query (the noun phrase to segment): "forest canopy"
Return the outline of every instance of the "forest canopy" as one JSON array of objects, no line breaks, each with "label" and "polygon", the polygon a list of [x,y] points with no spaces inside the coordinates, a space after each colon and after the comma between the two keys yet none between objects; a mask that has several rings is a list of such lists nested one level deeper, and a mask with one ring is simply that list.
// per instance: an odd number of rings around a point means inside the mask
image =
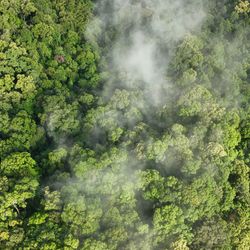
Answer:
[{"label": "forest canopy", "polygon": [[0,249],[27,250],[138,250],[189,250],[230,249],[248,250],[250,245],[250,192],[249,188],[250,140],[250,1],[238,0],[83,0],[0,0]]}]

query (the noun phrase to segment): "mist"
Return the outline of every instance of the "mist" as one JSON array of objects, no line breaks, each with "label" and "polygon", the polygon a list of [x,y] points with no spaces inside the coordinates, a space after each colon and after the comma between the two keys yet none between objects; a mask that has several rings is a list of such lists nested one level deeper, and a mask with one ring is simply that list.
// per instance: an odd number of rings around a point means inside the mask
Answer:
[{"label": "mist", "polygon": [[[225,110],[219,105],[215,104],[211,106],[210,102],[213,98],[204,87],[196,85],[195,90],[187,89],[188,93],[184,100],[175,101],[182,91],[178,84],[168,73],[171,69],[180,46],[192,46],[194,40],[202,48],[197,37],[201,33],[202,27],[206,19],[206,10],[201,1],[176,1],[150,0],[141,1],[125,0],[103,1],[96,1],[94,18],[87,27],[86,38],[93,46],[100,47],[101,55],[101,71],[107,76],[102,79],[103,87],[98,93],[99,97],[98,107],[87,113],[83,120],[82,128],[86,135],[84,139],[91,150],[83,153],[78,160],[73,159],[73,155],[69,152],[70,167],[74,177],[56,184],[62,188],[62,196],[66,203],[73,202],[84,195],[89,206],[98,206],[101,212],[92,218],[98,230],[100,240],[114,225],[108,219],[114,208],[124,222],[123,226],[127,226],[126,208],[133,214],[133,223],[139,227],[129,227],[130,233],[127,240],[127,249],[142,249],[141,242],[146,241],[145,249],[153,249],[157,243],[158,232],[152,226],[156,219],[153,211],[158,208],[153,206],[146,194],[142,195],[144,189],[151,172],[158,176],[160,185],[164,186],[162,176],[171,180],[172,176],[181,176],[182,180],[188,181],[194,176],[201,176],[205,168],[209,178],[218,175],[219,171],[216,165],[212,162],[201,162],[212,152],[219,152],[221,157],[228,156],[223,147],[223,131],[220,127],[209,129],[202,123],[220,119],[225,114]],[[177,113],[176,106],[187,105],[188,110],[191,98],[199,101],[198,108],[204,121],[191,123],[187,130],[182,124],[176,124],[181,115]],[[164,203],[171,194],[170,189],[168,194],[160,196],[156,194],[149,197]],[[193,213],[193,208],[187,208],[180,202],[178,204],[186,214]],[[184,239],[190,237],[185,224],[183,231]],[[145,227],[145,231],[141,234],[140,227]],[[216,115],[210,115],[214,110],[218,110]],[[195,178],[190,183],[190,188],[195,182]],[[97,220],[102,221],[99,229]],[[72,195],[73,191],[77,197]]]},{"label": "mist", "polygon": [[250,0],[178,0],[174,1],[166,0],[29,0],[25,1],[5,1],[0,7],[0,85],[0,159],[0,249],[70,249],[93,250],[137,250],[245,249],[249,246],[249,215],[250,109],[250,45],[249,40]]},{"label": "mist", "polygon": [[[121,133],[113,141],[121,153],[117,152],[115,157],[106,165],[102,163],[103,156],[99,159],[100,171],[92,169],[87,161],[81,161],[72,167],[77,177],[84,181],[80,186],[80,190],[88,195],[96,197],[96,190],[100,190],[98,199],[102,200],[101,206],[104,214],[108,214],[111,206],[118,207],[119,201],[125,208],[129,204],[138,210],[134,215],[136,219],[133,223],[137,223],[138,218],[143,218],[143,225],[146,229],[144,233],[139,233],[137,229],[130,227],[131,234],[127,242],[127,249],[142,249],[142,242],[147,241],[143,249],[153,249],[154,237],[156,233],[150,226],[152,222],[152,209],[150,202],[146,202],[138,190],[142,188],[142,171],[148,168],[148,162],[142,154],[149,154],[150,150],[154,151],[158,145],[163,145],[160,153],[153,153],[152,160],[156,160],[156,168],[164,175],[175,172],[182,159],[177,156],[178,152],[174,150],[166,153],[170,144],[168,135],[162,135],[163,142],[153,140],[153,134],[145,128],[136,125],[145,119],[153,125],[156,109],[163,109],[172,100],[172,96],[179,93],[174,93],[175,82],[170,81],[167,73],[179,43],[186,37],[199,33],[205,17],[206,13],[201,1],[175,1],[153,0],[138,1],[134,0],[97,1],[95,8],[95,19],[88,25],[86,38],[95,46],[97,40],[102,50],[103,61],[101,70],[109,76],[103,80],[103,88],[99,95],[99,103],[100,107],[85,117],[84,130],[89,132],[87,139],[88,145],[92,145],[95,151],[103,152],[112,140],[113,133],[120,129]],[[138,144],[134,150],[130,145],[135,142],[126,142],[129,138],[123,136],[122,129],[130,128],[132,138],[134,126],[138,126],[143,138],[144,142]],[[104,222],[103,228],[110,226],[108,222]],[[123,196],[127,197],[127,201],[121,201]],[[102,228],[99,235],[105,234]],[[126,214],[119,210],[122,217]],[[105,187],[109,187],[106,191],[102,191]],[[184,136],[182,140],[188,140]],[[175,147],[174,141],[171,146]],[[112,202],[109,197],[113,196]],[[68,185],[72,185],[69,181]]]},{"label": "mist", "polygon": [[121,0],[107,1],[97,1],[95,8],[96,12],[96,19],[90,23],[87,33],[88,38],[97,38],[101,43],[105,43],[107,34],[114,32],[112,43],[108,42],[110,47],[106,49],[103,55],[107,61],[106,70],[111,74],[117,74],[121,76],[118,82],[105,83],[102,95],[109,98],[115,88],[135,89],[139,87],[143,92],[147,101],[151,105],[160,105],[168,93],[168,89],[171,84],[167,79],[166,74],[169,65],[175,52],[176,46],[181,39],[200,30],[202,24],[206,14],[201,1],[169,1],[153,0],[137,1],[127,0],[123,1]]}]

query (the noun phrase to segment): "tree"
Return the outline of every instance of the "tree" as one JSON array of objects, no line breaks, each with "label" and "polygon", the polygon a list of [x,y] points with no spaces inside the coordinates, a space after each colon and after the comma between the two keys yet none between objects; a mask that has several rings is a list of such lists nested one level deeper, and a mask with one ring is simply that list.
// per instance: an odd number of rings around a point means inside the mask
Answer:
[{"label": "tree", "polygon": [[250,12],[250,3],[247,1],[239,1],[239,2],[235,7],[236,12],[240,14],[246,14]]},{"label": "tree", "polygon": [[98,230],[100,217],[102,216],[102,211],[100,207],[100,201],[98,200],[87,200],[83,197],[79,197],[77,201],[66,204],[61,215],[62,219],[62,221],[66,223],[70,227],[70,231],[71,231],[73,235],[79,235],[86,236],[91,234]]},{"label": "tree", "polygon": [[22,227],[22,219],[25,214],[25,209],[29,200],[35,196],[35,193],[38,186],[38,172],[35,161],[31,158],[30,154],[26,152],[16,153],[11,154],[2,161],[0,165],[1,182],[1,194],[0,198],[1,204],[0,209],[1,221],[0,219],[1,231],[1,247],[6,248],[14,248],[18,246],[22,241],[24,236],[24,231]]},{"label": "tree", "polygon": [[182,210],[178,207],[174,205],[166,205],[164,206],[156,209],[154,213],[153,219],[154,231],[156,236],[155,240],[155,244],[160,244],[158,243],[163,242],[166,248],[166,246],[167,238],[173,236],[171,235],[179,234],[188,237],[190,237],[190,233],[187,226],[185,225],[184,218]]},{"label": "tree", "polygon": [[200,225],[195,229],[195,233],[193,242],[191,246],[192,249],[202,249],[200,250],[207,249],[230,249],[230,232],[227,224],[224,220],[217,216],[210,219],[203,221],[201,225]]},{"label": "tree", "polygon": [[204,60],[203,54],[202,53],[203,43],[198,37],[192,36],[187,36],[184,40],[178,47],[172,64],[172,68],[174,72],[178,75],[182,75],[180,74],[183,73],[187,70],[192,69],[194,70],[199,69]]},{"label": "tree", "polygon": [[91,238],[84,240],[83,247],[80,249],[85,250],[106,250],[108,248],[106,244],[107,243],[101,242],[103,241],[98,241],[94,239],[89,239]]},{"label": "tree", "polygon": [[64,136],[72,135],[76,133],[79,129],[78,110],[78,103],[74,102],[71,104],[66,103],[65,97],[61,96],[48,96],[44,103],[44,113],[40,115],[41,122],[45,127],[48,134],[55,139]]}]

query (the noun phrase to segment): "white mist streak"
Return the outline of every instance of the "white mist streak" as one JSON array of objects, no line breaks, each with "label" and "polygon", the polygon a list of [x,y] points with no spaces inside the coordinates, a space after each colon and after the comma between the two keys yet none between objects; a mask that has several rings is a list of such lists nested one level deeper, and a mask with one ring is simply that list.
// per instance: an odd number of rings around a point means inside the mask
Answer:
[{"label": "white mist streak", "polygon": [[[111,41],[112,45],[106,56],[110,58],[108,71],[118,73],[125,76],[119,84],[119,87],[129,88],[133,87],[142,89],[147,97],[148,101],[154,104],[161,103],[161,94],[163,89],[167,89],[168,83],[165,76],[167,68],[174,50],[175,44],[190,33],[199,29],[205,16],[205,13],[202,6],[202,1],[176,0],[178,1],[162,0],[102,0],[97,2],[96,8],[99,15],[98,17],[99,21],[95,20],[88,28],[89,37],[93,36],[92,31],[96,30],[96,22],[102,26],[99,30],[99,37],[103,38],[112,27],[116,35],[115,40]],[[115,88],[114,83],[110,86],[106,85],[104,91],[106,95]],[[166,50],[161,50],[162,46]]]}]

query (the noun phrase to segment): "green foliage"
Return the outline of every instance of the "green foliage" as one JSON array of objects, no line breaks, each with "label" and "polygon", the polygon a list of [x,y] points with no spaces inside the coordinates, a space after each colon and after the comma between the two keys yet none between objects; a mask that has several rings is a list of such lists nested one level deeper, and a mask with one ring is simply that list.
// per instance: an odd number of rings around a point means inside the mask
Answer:
[{"label": "green foliage", "polygon": [[0,215],[1,245],[2,248],[13,248],[17,244],[22,242],[24,235],[24,231],[22,227],[22,220],[23,216],[21,215],[25,209],[27,205],[28,200],[34,197],[37,188],[39,184],[38,181],[38,173],[35,162],[31,157],[29,153],[24,152],[22,153],[14,153],[10,155],[3,160],[0,165],[0,195],[0,200],[1,204],[0,209]]},{"label": "green foliage", "polygon": [[181,209],[176,206],[172,205],[168,205],[158,209],[157,208],[154,214],[153,221],[155,229],[160,235],[165,236],[169,235],[170,232],[174,234],[175,234],[181,231],[186,227],[184,226],[183,228],[184,222],[184,218]]},{"label": "green foliage", "polygon": [[223,219],[216,217],[215,217],[205,221],[195,229],[194,242],[193,240],[192,247],[194,249],[214,249],[212,248],[221,249],[231,249],[230,244],[230,231],[228,227],[227,228],[227,223]]},{"label": "green foliage", "polygon": [[173,67],[175,71],[179,74],[189,69],[193,69],[194,70],[199,69],[204,60],[203,53],[202,55],[203,42],[198,37],[192,36],[187,36],[177,49],[176,55],[173,62]]},{"label": "green foliage", "polygon": [[[117,16],[106,15],[107,27],[93,16],[99,12],[94,9],[99,3],[89,0],[0,0],[0,215],[0,249],[31,249],[133,250],[170,249],[177,250],[200,249],[248,249],[250,244],[250,195],[249,191],[250,135],[250,90],[249,86],[250,72],[249,20],[250,6],[249,1],[204,1],[204,7],[207,13],[199,30],[185,34],[177,34],[178,39],[160,38],[163,34],[152,38],[158,50],[156,68],[169,60],[163,72],[153,72],[165,76],[158,90],[158,82],[147,83],[139,82],[125,72],[112,72],[112,63],[106,52],[117,46],[123,46],[127,41],[116,40],[123,31],[133,41],[131,29],[136,25],[125,15],[123,24],[115,25],[111,24]],[[150,33],[148,25],[150,21],[159,21],[167,25],[175,22],[171,15],[181,8],[178,1],[167,8],[166,13],[155,18],[154,13],[161,5],[148,8],[146,3],[140,3],[143,15],[142,30]],[[104,3],[102,11],[109,14],[111,7]],[[170,25],[170,32],[183,33]],[[181,4],[187,6],[192,2],[198,5],[198,1],[193,0]],[[150,74],[145,61],[145,73]],[[130,81],[125,87],[123,81]],[[141,1],[134,1],[135,6]]]},{"label": "green foliage", "polygon": [[62,219],[63,223],[64,222],[68,225],[70,225],[70,229],[73,233],[77,235],[77,233],[81,235],[88,235],[98,230],[99,226],[99,225],[98,221],[102,214],[102,210],[98,208],[98,203],[90,204],[86,204],[86,200],[82,197],[75,202],[74,202],[67,204],[63,211],[61,215]]},{"label": "green foliage", "polygon": [[250,12],[250,3],[247,1],[239,1],[239,2],[236,6],[235,8],[236,12],[241,14],[248,13]]}]

